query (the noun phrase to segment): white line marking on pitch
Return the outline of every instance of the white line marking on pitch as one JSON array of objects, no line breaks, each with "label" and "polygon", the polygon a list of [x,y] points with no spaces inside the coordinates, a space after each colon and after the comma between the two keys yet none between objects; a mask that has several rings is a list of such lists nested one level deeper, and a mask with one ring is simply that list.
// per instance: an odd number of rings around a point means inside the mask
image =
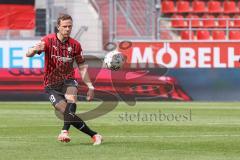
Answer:
[{"label": "white line marking on pitch", "polygon": [[240,137],[240,135],[194,135],[196,136],[192,135],[188,135],[190,136],[184,135],[177,135],[161,136],[157,136],[145,135],[147,136],[143,135],[129,136],[123,136],[119,135],[121,136],[105,136],[103,137],[119,138],[129,138],[127,137],[132,138],[191,138],[206,137]]},{"label": "white line marking on pitch", "polygon": [[211,123],[207,123],[207,124],[212,125],[240,125],[240,122],[227,123],[221,122],[215,122]]},{"label": "white line marking on pitch", "polygon": [[[225,134],[227,135],[188,135],[190,136],[184,135],[175,135],[163,136],[159,136],[143,135],[127,135],[129,136],[122,135],[118,135],[120,136],[112,135],[104,136],[102,137],[117,138],[191,138],[208,137],[240,137],[240,135],[229,135]],[[25,139],[23,138],[30,139],[41,139],[56,138],[55,136],[43,136],[29,137],[25,136],[27,137],[6,137],[2,136],[1,138],[0,136],[0,139]]]}]

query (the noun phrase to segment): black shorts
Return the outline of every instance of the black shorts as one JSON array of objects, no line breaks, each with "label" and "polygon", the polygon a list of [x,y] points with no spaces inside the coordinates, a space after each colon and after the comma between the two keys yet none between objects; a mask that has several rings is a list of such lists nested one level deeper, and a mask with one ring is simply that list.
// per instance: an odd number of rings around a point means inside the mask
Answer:
[{"label": "black shorts", "polygon": [[66,101],[65,94],[68,87],[76,87],[77,89],[78,85],[78,84],[76,80],[72,79],[67,79],[69,80],[64,80],[64,82],[62,84],[49,86],[45,87],[46,94],[47,93],[48,93],[49,99],[53,106],[54,106],[62,100]]}]

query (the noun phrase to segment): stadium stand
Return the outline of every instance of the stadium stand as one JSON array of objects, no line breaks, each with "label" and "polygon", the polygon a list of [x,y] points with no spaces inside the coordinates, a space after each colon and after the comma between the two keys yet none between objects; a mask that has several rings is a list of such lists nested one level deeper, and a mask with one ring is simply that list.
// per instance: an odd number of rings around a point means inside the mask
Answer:
[{"label": "stadium stand", "polygon": [[[162,4],[162,9],[160,13],[162,20],[168,22],[170,28],[172,28],[171,32],[176,33],[174,34],[179,34],[180,39],[186,40],[190,38],[190,39],[195,40],[233,40],[240,39],[238,34],[240,25],[240,14],[239,16],[240,8],[240,2],[232,0],[211,0],[207,1],[201,0],[165,0],[161,2]],[[193,36],[189,36],[190,32]],[[171,38],[175,40],[175,37]],[[205,29],[208,28],[208,31]]]},{"label": "stadium stand", "polygon": [[[207,28],[209,29],[209,39],[216,40],[221,39],[224,37],[218,38],[218,32],[214,32],[214,30],[223,30],[225,34],[225,39],[230,39],[228,30],[238,30],[240,26],[240,2],[235,0],[173,0],[145,1],[133,0],[129,1],[125,0],[121,1],[116,1],[115,8],[115,14],[109,15],[110,10],[109,9],[110,5],[109,0],[89,0],[89,2],[94,1],[97,5],[97,9],[99,9],[100,18],[99,23],[103,23],[102,32],[98,30],[99,27],[91,21],[91,23],[87,24],[89,29],[91,29],[95,26],[96,33],[100,33],[104,37],[94,38],[103,40],[102,44],[106,44],[110,39],[110,37],[116,38],[120,37],[120,39],[132,38],[136,39],[140,37],[144,39],[148,36],[152,39],[157,38],[163,40],[169,39],[170,40],[194,38],[194,40],[198,40],[198,32]],[[29,35],[42,36],[47,32],[46,26],[50,25],[46,23],[46,9],[42,8],[32,8],[31,11],[28,10],[31,16],[25,17],[26,19],[34,15],[36,19],[31,19],[25,27],[31,27],[31,32],[22,31],[18,29],[7,30],[7,35],[11,37],[25,36]],[[77,11],[71,3],[64,0],[60,0],[58,3],[59,6],[67,4],[67,11],[84,18],[87,12],[89,16],[91,11],[87,11],[87,7],[83,7],[84,9]],[[0,37],[7,37],[3,26],[9,22],[4,19],[2,19],[0,26],[1,30],[0,33]],[[160,17],[160,22],[155,22],[162,25],[160,29],[155,33],[154,15]],[[85,33],[84,38],[88,38],[90,42],[93,39],[94,35],[89,35],[90,31]],[[89,3],[82,2],[74,0],[75,4],[80,5],[88,5]],[[8,13],[3,6],[2,5],[1,13]],[[157,10],[157,2],[159,2],[159,13],[153,12]],[[112,15],[114,25],[110,25],[110,19]],[[87,48],[101,48],[95,45],[95,47],[88,45]],[[192,36],[187,36],[186,30],[189,30]],[[92,12],[90,16],[94,17],[95,13]],[[155,10],[150,10],[153,5]],[[159,37],[154,37],[156,33]],[[86,42],[86,44],[94,44],[92,43]],[[54,23],[54,19],[50,21]],[[16,20],[20,18],[15,17]],[[84,11],[86,13],[80,13]],[[164,20],[165,17],[168,20]],[[74,29],[73,32],[77,32]]]}]

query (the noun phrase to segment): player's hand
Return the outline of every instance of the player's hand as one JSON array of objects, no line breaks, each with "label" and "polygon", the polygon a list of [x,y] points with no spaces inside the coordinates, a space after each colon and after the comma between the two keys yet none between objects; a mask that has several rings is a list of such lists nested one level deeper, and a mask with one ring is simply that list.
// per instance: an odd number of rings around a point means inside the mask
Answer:
[{"label": "player's hand", "polygon": [[38,51],[42,52],[40,51],[44,51],[45,47],[45,42],[41,41],[39,42],[32,47],[28,49],[27,54],[26,52],[26,57],[32,57],[36,54],[40,52]]},{"label": "player's hand", "polygon": [[90,101],[94,98],[94,88],[89,88],[87,94],[87,100]]},{"label": "player's hand", "polygon": [[45,42],[42,41],[38,42],[36,45],[35,43],[34,49],[38,51],[43,51],[45,47]]}]

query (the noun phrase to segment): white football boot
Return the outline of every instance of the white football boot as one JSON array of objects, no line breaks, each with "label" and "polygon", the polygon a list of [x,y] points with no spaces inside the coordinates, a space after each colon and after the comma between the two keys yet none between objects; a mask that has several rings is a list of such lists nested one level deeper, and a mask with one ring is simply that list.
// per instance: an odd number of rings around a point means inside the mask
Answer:
[{"label": "white football boot", "polygon": [[58,140],[62,142],[66,142],[67,143],[71,141],[71,138],[69,136],[69,132],[66,130],[62,130],[58,137]]},{"label": "white football boot", "polygon": [[92,137],[93,143],[93,145],[100,145],[102,143],[103,139],[101,135],[99,134],[97,134]]}]

